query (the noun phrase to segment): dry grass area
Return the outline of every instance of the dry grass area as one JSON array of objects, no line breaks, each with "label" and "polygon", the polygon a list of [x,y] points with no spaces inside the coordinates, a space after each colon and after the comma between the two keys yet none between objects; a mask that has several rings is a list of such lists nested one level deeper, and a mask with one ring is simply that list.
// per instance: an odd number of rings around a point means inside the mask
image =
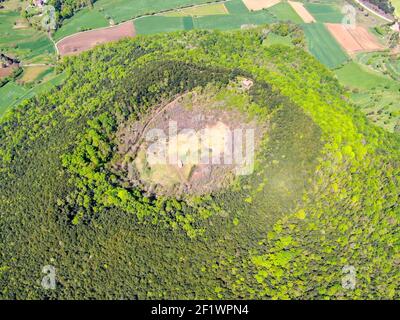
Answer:
[{"label": "dry grass area", "polygon": [[292,1],[288,1],[288,2],[291,6],[302,19],[305,23],[313,23],[317,21],[315,19],[304,6],[303,3]]},{"label": "dry grass area", "polygon": [[22,78],[17,82],[23,83],[27,83],[35,81],[39,76],[42,73],[47,69],[50,68],[47,66],[34,66],[30,67],[26,67],[24,68],[24,72]]},{"label": "dry grass area", "polygon": [[60,55],[63,56],[77,54],[81,52],[89,50],[97,45],[105,43],[119,40],[123,38],[130,37],[134,37],[136,33],[132,22],[130,21],[116,26],[82,32],[65,38],[61,40],[56,44]]},{"label": "dry grass area", "polygon": [[383,50],[384,48],[373,35],[371,35],[365,27],[357,25],[358,26],[352,26],[340,24],[333,24],[327,23],[326,25],[328,29],[334,37],[345,50],[350,54],[354,54],[360,52],[374,51]]},{"label": "dry grass area", "polygon": [[257,11],[260,10],[264,9],[269,8],[281,2],[281,0],[243,0],[243,2],[249,10]]}]

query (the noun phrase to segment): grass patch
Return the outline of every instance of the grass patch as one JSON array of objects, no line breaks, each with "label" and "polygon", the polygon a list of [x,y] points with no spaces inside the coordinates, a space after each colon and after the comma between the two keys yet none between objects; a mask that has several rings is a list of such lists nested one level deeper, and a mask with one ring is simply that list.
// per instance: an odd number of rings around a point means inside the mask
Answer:
[{"label": "grass patch", "polygon": [[399,83],[383,76],[377,72],[375,72],[364,67],[355,62],[350,62],[341,68],[336,70],[335,73],[339,79],[341,83],[351,88],[356,88],[369,90],[370,89],[374,89],[380,87],[400,87]]},{"label": "grass patch", "polygon": [[18,85],[14,82],[10,82],[0,88],[0,117],[8,110],[10,106],[14,104],[18,99],[19,98],[25,94],[27,90],[22,86]]},{"label": "grass patch", "polygon": [[269,8],[268,7],[268,11],[272,13],[278,20],[283,21],[290,21],[294,23],[302,23],[303,21],[301,18],[287,2],[281,2]]},{"label": "grass patch", "polygon": [[278,35],[274,33],[269,33],[267,37],[264,41],[263,44],[268,45],[273,45],[277,44],[282,45],[293,46],[291,37],[289,36],[285,36]]},{"label": "grass patch", "polygon": [[305,6],[306,8],[316,20],[317,22],[328,23],[340,23],[343,21],[343,17],[344,17],[340,11],[336,6],[328,4],[327,4],[306,3]]},{"label": "grass patch", "polygon": [[315,23],[311,24],[303,24],[303,29],[304,29],[309,51],[322,63],[331,68],[336,68],[348,60],[348,57],[337,42],[322,23]]}]

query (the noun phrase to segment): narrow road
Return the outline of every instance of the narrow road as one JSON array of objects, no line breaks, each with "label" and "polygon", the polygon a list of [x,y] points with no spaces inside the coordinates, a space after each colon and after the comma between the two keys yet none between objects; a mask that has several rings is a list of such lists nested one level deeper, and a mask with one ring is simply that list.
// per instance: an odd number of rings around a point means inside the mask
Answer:
[{"label": "narrow road", "polygon": [[395,21],[388,18],[375,11],[364,4],[360,1],[358,0],[354,0],[354,1],[368,11],[379,17],[384,20],[391,23],[395,22]]}]

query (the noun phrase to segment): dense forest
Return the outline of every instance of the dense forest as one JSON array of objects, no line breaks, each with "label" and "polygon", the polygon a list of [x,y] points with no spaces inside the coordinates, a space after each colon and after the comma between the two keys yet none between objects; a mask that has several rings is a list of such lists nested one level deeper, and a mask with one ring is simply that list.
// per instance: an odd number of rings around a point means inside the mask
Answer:
[{"label": "dense forest", "polygon": [[[399,258],[400,136],[371,125],[363,114],[349,102],[349,96],[329,70],[300,48],[277,45],[267,46],[262,43],[268,33],[282,28],[266,26],[247,30],[228,32],[194,31],[138,37],[98,47],[77,57],[68,57],[56,68],[67,75],[67,81],[59,88],[26,101],[0,119],[0,297],[4,299],[70,299],[75,298],[132,299],[221,298],[282,299],[399,299]],[[178,95],[203,88],[223,91],[239,77],[251,79],[254,84],[248,92],[251,107],[241,110],[267,124],[268,129],[256,153],[255,171],[251,175],[239,176],[227,187],[209,194],[178,197],[150,194],[139,187],[123,184],[111,166],[116,155],[117,129],[130,121],[139,121],[162,104],[171,101]],[[41,286],[42,270],[45,265],[55,266],[57,285],[56,290],[46,290]],[[346,286],[348,270],[354,270],[354,287]]]}]

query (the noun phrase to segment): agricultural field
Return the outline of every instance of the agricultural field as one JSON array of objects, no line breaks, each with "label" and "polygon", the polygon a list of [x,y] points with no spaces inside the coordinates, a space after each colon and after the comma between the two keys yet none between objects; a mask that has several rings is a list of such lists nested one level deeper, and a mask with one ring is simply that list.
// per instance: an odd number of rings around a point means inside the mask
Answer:
[{"label": "agricultural field", "polygon": [[317,22],[328,23],[341,23],[343,20],[343,15],[341,12],[339,7],[335,5],[327,4],[307,3],[306,2],[305,7],[311,15],[315,18]]},{"label": "agricultural field", "polygon": [[227,14],[229,13],[224,3],[214,3],[212,4],[208,4],[194,7],[179,9],[175,11],[168,12],[162,15],[169,17],[193,16],[205,16],[210,15]]},{"label": "agricultural field", "polygon": [[389,131],[393,131],[395,125],[400,123],[400,111],[398,102],[400,101],[400,83],[366,67],[354,62],[351,62],[334,71],[340,83],[351,90],[351,99],[368,117],[373,122]]},{"label": "agricultural field", "polygon": [[57,41],[65,37],[81,31],[105,27],[109,26],[109,23],[104,14],[94,9],[84,8],[77,13],[71,18],[64,21],[62,27],[58,29],[55,33],[53,37]]},{"label": "agricultural field", "polygon": [[173,0],[169,1],[161,0],[153,0],[150,2],[146,0],[100,0],[95,2],[92,9],[86,8],[80,11],[71,18],[67,20],[59,30],[58,29],[55,35],[55,39],[59,40],[64,37],[80,31],[103,27],[110,25],[110,22],[117,24],[141,16],[160,12],[193,5],[203,4],[208,2],[208,0]]},{"label": "agricultural field", "polygon": [[199,17],[195,17],[193,20],[195,29],[206,29],[210,30],[214,29],[223,30],[239,29],[243,26],[250,25],[255,25],[266,24],[271,23],[276,21],[272,14],[267,11],[263,10],[262,11],[250,12],[246,14],[224,15],[220,15]]},{"label": "agricultural field", "polygon": [[287,1],[301,18],[302,19],[304,23],[311,23],[316,22],[315,18],[311,15],[305,7],[303,3],[295,1]]},{"label": "agricultural field", "polygon": [[376,51],[384,49],[383,45],[379,42],[377,38],[369,32],[367,28],[357,25],[353,27],[341,24],[337,24],[327,23],[326,26],[335,39],[339,42],[342,47],[347,53],[351,55],[364,51]]},{"label": "agricultural field", "polygon": [[191,30],[193,27],[193,18],[189,16],[187,17],[176,17],[154,16],[150,16],[146,17],[140,18],[134,21],[135,29],[138,34],[151,34],[165,32],[170,32],[184,30]]},{"label": "agricultural field", "polygon": [[280,21],[290,21],[294,23],[299,24],[303,22],[303,21],[293,8],[294,7],[290,6],[287,2],[281,2],[277,4],[269,8],[268,7],[268,11]]},{"label": "agricultural field", "polygon": [[281,1],[279,0],[242,0],[250,12],[251,11],[256,11],[269,8],[275,5]]},{"label": "agricultural field", "polygon": [[308,45],[308,49],[312,55],[314,55],[320,62],[324,64],[330,68],[336,68],[348,60],[349,58],[326,28],[323,23],[314,23],[312,24],[303,24],[303,27]]},{"label": "agricultural field", "polygon": [[54,61],[55,48],[51,41],[46,34],[31,27],[25,22],[21,22],[21,17],[19,12],[15,11],[0,11],[0,45],[1,51],[11,56],[16,57],[25,63],[46,63]]},{"label": "agricultural field", "polygon": [[57,47],[60,55],[62,56],[74,54],[89,50],[97,45],[114,41],[117,41],[123,38],[130,37],[134,37],[136,34],[132,20],[115,26],[93,30],[91,30],[75,34],[65,38],[57,42]]},{"label": "agricultural field", "polygon": [[250,12],[244,4],[242,0],[231,0],[226,2],[225,1],[225,6],[228,10],[230,14],[244,14]]}]

